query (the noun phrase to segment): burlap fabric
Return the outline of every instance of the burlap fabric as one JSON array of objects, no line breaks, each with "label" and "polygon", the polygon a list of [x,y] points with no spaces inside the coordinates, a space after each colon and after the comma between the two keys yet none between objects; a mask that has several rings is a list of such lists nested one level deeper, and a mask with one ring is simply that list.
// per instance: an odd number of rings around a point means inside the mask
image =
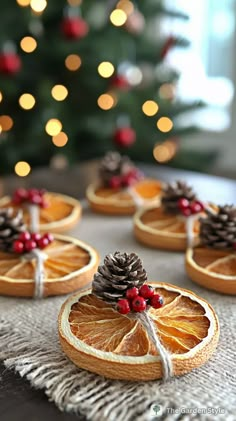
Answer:
[{"label": "burlap fabric", "polygon": [[216,352],[209,362],[202,367],[180,378],[174,378],[166,383],[160,381],[134,383],[108,380],[75,367],[63,354],[58,341],[57,326],[57,316],[61,305],[67,297],[54,297],[39,301],[0,297],[1,328],[0,347],[0,355],[7,367],[14,369],[29,380],[34,387],[43,389],[48,396],[61,410],[79,412],[85,415],[89,420],[96,421],[106,420],[111,421],[142,421],[155,419],[170,420],[236,420],[236,301],[235,297],[225,296],[205,290],[192,283],[185,274],[183,254],[158,251],[146,248],[136,242],[132,233],[132,219],[128,217],[105,217],[93,214],[85,208],[81,224],[72,232],[75,236],[90,243],[97,248],[102,259],[105,254],[118,250],[130,252],[134,251],[142,258],[150,280],[166,281],[194,291],[208,300],[214,307],[219,317],[221,328],[220,341]]}]

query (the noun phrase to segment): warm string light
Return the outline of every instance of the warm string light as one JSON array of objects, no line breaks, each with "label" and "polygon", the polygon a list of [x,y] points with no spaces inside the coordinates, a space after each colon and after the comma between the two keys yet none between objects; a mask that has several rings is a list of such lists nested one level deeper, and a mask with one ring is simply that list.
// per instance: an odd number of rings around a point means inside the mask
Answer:
[{"label": "warm string light", "polygon": [[56,85],[52,88],[51,93],[51,94],[54,99],[58,101],[62,101],[68,96],[68,92],[67,88],[63,85]]},{"label": "warm string light", "polygon": [[30,173],[31,169],[31,168],[28,162],[24,161],[20,161],[18,162],[17,162],[14,169],[15,169],[15,172],[18,176],[23,177],[27,176]]},{"label": "warm string light", "polygon": [[71,71],[75,71],[79,69],[81,65],[81,58],[76,54],[71,54],[67,56],[65,60],[65,65],[67,69]]},{"label": "warm string light", "polygon": [[142,109],[143,113],[148,116],[154,116],[158,111],[159,107],[157,103],[155,101],[151,100],[148,100],[143,104]]},{"label": "warm string light", "polygon": [[54,136],[58,135],[61,131],[62,127],[62,123],[57,119],[49,119],[45,126],[45,130],[50,136]]},{"label": "warm string light", "polygon": [[110,62],[101,62],[98,67],[98,71],[99,75],[103,77],[104,78],[109,78],[113,74],[115,69],[114,68],[113,64]]},{"label": "warm string light", "polygon": [[66,145],[68,141],[68,137],[65,132],[61,132],[57,134],[58,135],[52,137],[52,141],[54,145],[58,147],[62,147]]},{"label": "warm string light", "polygon": [[2,102],[3,98],[2,92],[0,90],[0,104]]},{"label": "warm string light", "polygon": [[30,0],[16,0],[17,4],[22,7],[28,7],[30,4]]},{"label": "warm string light", "polygon": [[19,99],[19,103],[22,108],[26,110],[29,110],[33,108],[36,102],[34,96],[28,93],[24,93],[26,94],[22,94]]},{"label": "warm string light", "polygon": [[157,144],[154,148],[153,151],[153,155],[156,160],[161,163],[163,163],[171,160],[175,155],[177,151],[177,146],[176,142],[171,140],[167,140],[161,144]]},{"label": "warm string light", "polygon": [[157,122],[157,128],[162,132],[169,132],[173,127],[173,123],[171,119],[167,117],[161,117]]},{"label": "warm string light", "polygon": [[27,53],[30,53],[34,51],[37,47],[37,42],[34,38],[30,36],[27,36],[21,39],[20,44],[22,50]]},{"label": "warm string light", "polygon": [[132,14],[134,11],[134,6],[132,2],[128,0],[121,0],[117,3],[116,8],[123,10],[123,11],[128,15]]},{"label": "warm string light", "polygon": [[81,5],[82,1],[83,0],[67,0],[67,3],[71,6],[77,6]]},{"label": "warm string light", "polygon": [[37,13],[40,13],[44,11],[47,6],[47,1],[45,0],[31,0],[30,2],[30,6],[33,11]]},{"label": "warm string light", "polygon": [[2,129],[2,131],[9,131],[13,126],[13,120],[10,116],[6,115],[1,115],[0,118],[0,125]]},{"label": "warm string light", "polygon": [[118,27],[124,25],[127,19],[127,15],[123,10],[119,9],[114,9],[110,15],[110,20],[113,25]]},{"label": "warm string light", "polygon": [[100,95],[97,101],[99,107],[104,110],[109,110],[115,106],[117,102],[117,99],[114,93],[112,92],[108,92],[110,93],[107,93]]}]

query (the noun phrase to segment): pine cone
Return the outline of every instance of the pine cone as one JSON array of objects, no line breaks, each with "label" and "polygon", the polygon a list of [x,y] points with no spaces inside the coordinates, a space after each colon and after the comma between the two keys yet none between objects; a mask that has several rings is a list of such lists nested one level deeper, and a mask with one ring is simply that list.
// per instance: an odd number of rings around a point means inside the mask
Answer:
[{"label": "pine cone", "polygon": [[12,208],[8,208],[0,210],[0,250],[5,251],[11,251],[12,249],[12,245],[14,241],[18,236],[21,232],[26,230],[22,217],[22,211],[18,211],[16,215],[14,215],[14,212]]},{"label": "pine cone", "polygon": [[92,293],[103,300],[114,305],[116,304],[118,299],[125,297],[126,291],[134,286],[138,288],[147,280],[147,274],[142,265],[141,259],[134,253],[129,254],[125,253],[115,252],[114,255],[110,254],[105,257],[103,266],[98,266],[98,271],[94,276],[92,287]]},{"label": "pine cone", "polygon": [[118,152],[108,152],[105,156],[101,162],[101,165],[99,170],[99,174],[102,181],[105,186],[109,186],[110,179],[114,176],[118,176],[123,175],[127,173],[132,169],[134,168],[134,165],[129,158],[130,157],[125,156],[121,156]]},{"label": "pine cone", "polygon": [[171,213],[175,213],[175,214],[180,212],[178,204],[179,199],[181,198],[185,198],[190,202],[197,200],[196,194],[193,192],[192,187],[188,186],[184,181],[175,181],[177,182],[167,184],[163,189],[162,204],[167,212]]},{"label": "pine cone", "polygon": [[236,241],[236,207],[227,205],[225,206],[219,206],[218,212],[216,214],[211,211],[206,209],[207,217],[200,220],[200,239],[202,244],[208,247],[213,248],[222,249],[229,248],[233,248]]}]

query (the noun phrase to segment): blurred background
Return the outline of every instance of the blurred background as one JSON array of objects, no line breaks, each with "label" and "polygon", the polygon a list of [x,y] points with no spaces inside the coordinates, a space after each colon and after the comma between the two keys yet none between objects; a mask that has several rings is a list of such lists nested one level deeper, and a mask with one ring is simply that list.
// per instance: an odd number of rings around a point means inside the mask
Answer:
[{"label": "blurred background", "polygon": [[197,0],[115,0],[1,0],[0,29],[0,175],[15,174],[20,177],[27,176],[35,167],[46,166],[52,169],[63,170],[80,162],[103,156],[106,151],[115,149],[135,160],[236,178],[235,160],[236,146],[236,103],[234,95],[234,83],[236,79],[235,50],[236,43],[235,28],[236,0]]}]

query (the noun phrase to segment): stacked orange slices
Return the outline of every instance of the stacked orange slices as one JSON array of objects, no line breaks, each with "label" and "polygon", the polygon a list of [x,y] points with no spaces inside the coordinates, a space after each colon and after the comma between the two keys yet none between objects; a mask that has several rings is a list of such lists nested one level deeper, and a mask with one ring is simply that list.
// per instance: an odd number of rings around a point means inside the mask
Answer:
[{"label": "stacked orange slices", "polygon": [[144,179],[137,182],[127,189],[123,188],[116,188],[104,187],[94,184],[89,185],[87,189],[86,195],[92,209],[96,212],[113,215],[133,215],[138,205],[142,204],[145,206],[152,203],[159,203],[162,185],[160,181],[152,179]]},{"label": "stacked orange slices", "polygon": [[[96,251],[88,245],[74,238],[56,234],[53,242],[44,249],[44,253],[48,256],[44,263],[44,271],[43,296],[58,295],[62,295],[76,290],[84,286],[90,282],[97,269],[99,257]],[[0,295],[31,297],[34,295],[35,283],[34,279],[35,275],[35,266],[36,264],[34,260],[29,261],[22,256],[15,254],[0,251]]]},{"label": "stacked orange slices", "polygon": [[[134,233],[137,240],[146,245],[156,248],[179,251],[186,250],[187,246],[186,217],[185,219],[182,215],[173,215],[165,212],[163,207],[152,206],[147,209],[139,209],[134,216]],[[196,218],[193,223],[193,239],[194,237],[193,245],[198,243],[199,222]]]},{"label": "stacked orange slices", "polygon": [[222,293],[236,295],[236,251],[232,251],[212,249],[205,247],[200,247],[200,246],[193,249],[188,249],[186,253],[186,269],[190,278],[197,283],[205,287]]},{"label": "stacked orange slices", "polygon": [[[41,232],[63,232],[73,228],[81,217],[81,206],[79,201],[71,197],[64,195],[56,193],[47,192],[45,195],[45,199],[48,203],[48,207],[44,208],[39,208],[40,216],[40,228],[39,226]],[[11,207],[17,210],[22,207],[23,213],[23,219],[28,227],[30,221],[30,217],[29,212],[27,206],[18,205],[14,204],[9,196],[6,196],[0,199],[0,208],[6,208]]]},{"label": "stacked orange slices", "polygon": [[[140,321],[119,313],[110,305],[91,294],[91,290],[87,290],[78,293],[67,300],[62,307],[59,316],[59,334],[62,347],[67,356],[79,367],[110,378],[136,381],[157,379],[162,377],[162,370],[161,361],[157,351]],[[152,283],[156,293],[160,294],[164,299],[164,306],[158,309],[150,308],[148,313],[154,325],[155,329],[167,351],[171,352],[174,375],[182,375],[203,364],[208,360],[216,347],[219,335],[219,326],[216,314],[208,303],[191,292],[176,286],[163,283]]]}]

